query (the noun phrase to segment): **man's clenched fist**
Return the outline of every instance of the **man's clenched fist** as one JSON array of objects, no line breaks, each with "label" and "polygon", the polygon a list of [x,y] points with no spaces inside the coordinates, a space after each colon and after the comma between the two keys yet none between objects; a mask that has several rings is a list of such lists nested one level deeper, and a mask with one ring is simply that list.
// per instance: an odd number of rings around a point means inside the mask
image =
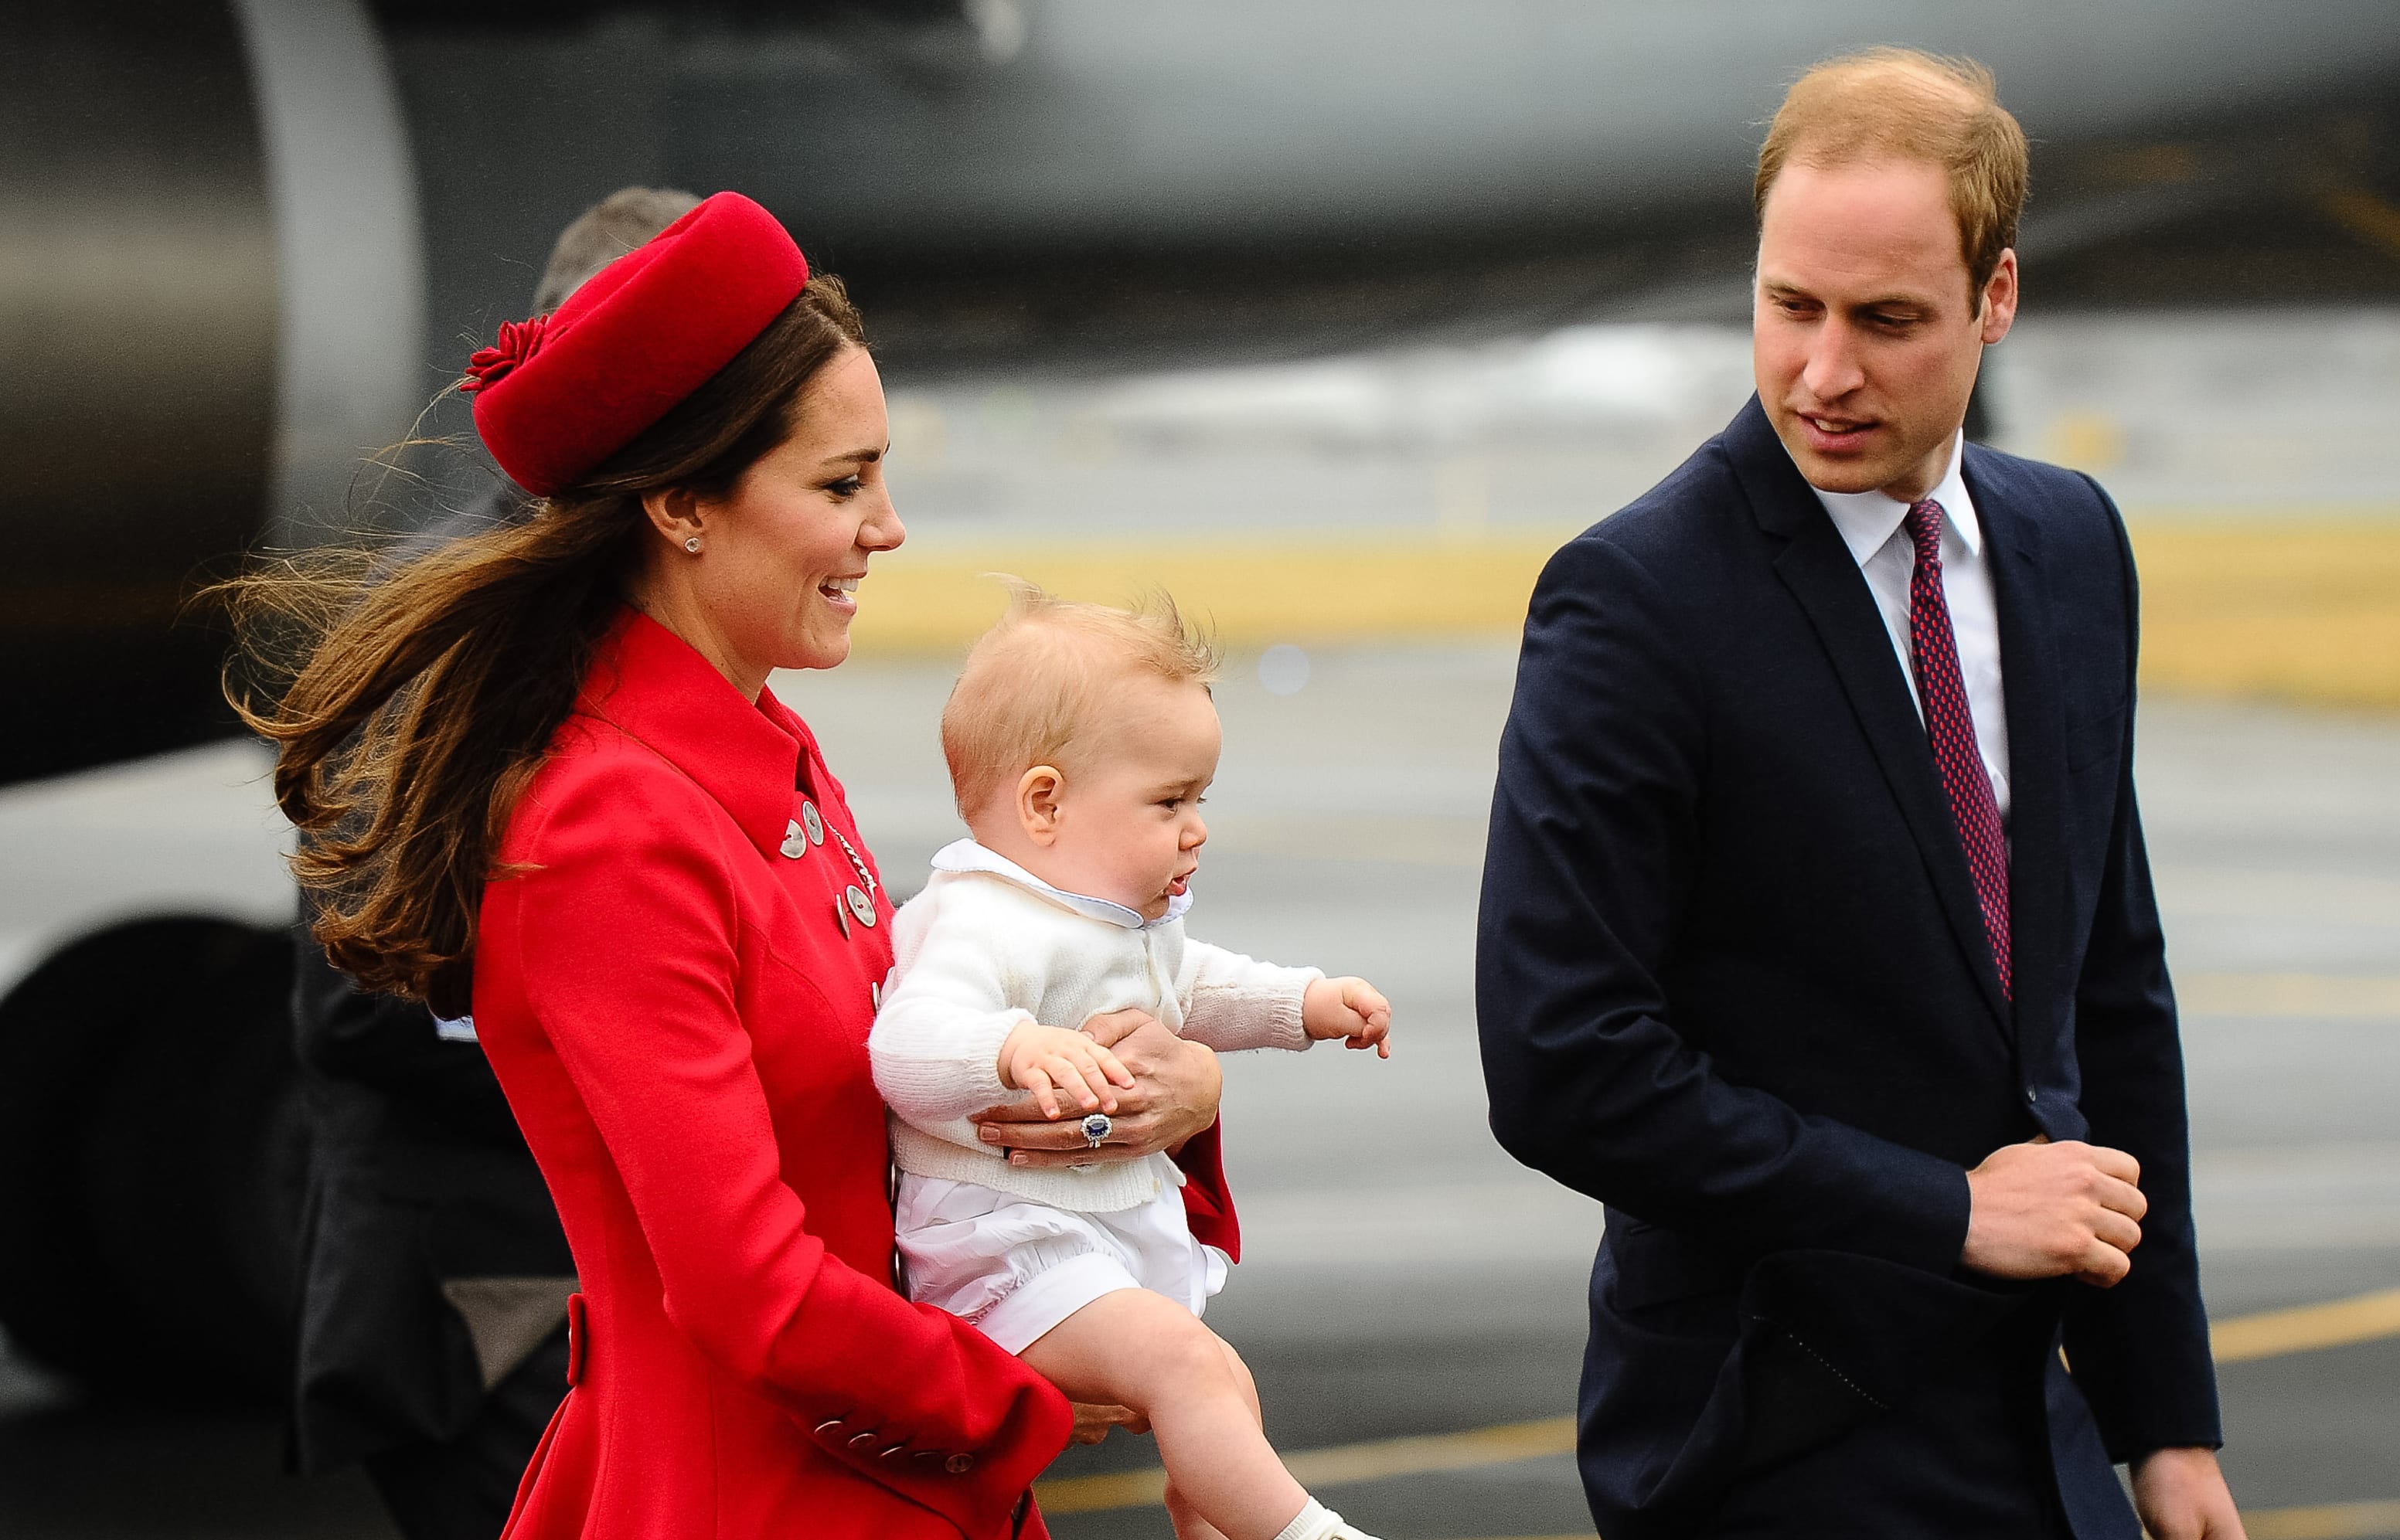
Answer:
[{"label": "man's clenched fist", "polygon": [[2105,1288],[2121,1281],[2131,1270],[2130,1252],[2139,1244],[2147,1200],[2138,1189],[2139,1163],[2122,1152],[2079,1142],[2050,1143],[2045,1140],[2002,1147],[1968,1173],[1971,1215],[1962,1257],[1965,1265],[2001,1277],[2025,1280],[2068,1275]]}]

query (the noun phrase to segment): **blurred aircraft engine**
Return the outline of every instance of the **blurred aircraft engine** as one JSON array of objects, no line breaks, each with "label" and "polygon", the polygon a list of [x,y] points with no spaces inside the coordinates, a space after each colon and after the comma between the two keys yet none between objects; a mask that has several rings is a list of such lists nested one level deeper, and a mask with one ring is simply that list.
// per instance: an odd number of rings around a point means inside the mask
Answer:
[{"label": "blurred aircraft engine", "polygon": [[[195,864],[193,829],[170,825],[112,851],[95,825],[139,797],[60,780],[61,805],[94,809],[95,826],[27,836],[38,780],[222,739],[234,729],[217,688],[225,635],[183,615],[193,583],[274,528],[266,511],[308,508],[337,520],[354,466],[407,423],[422,325],[415,187],[379,40],[358,7],[319,0],[184,5],[90,0],[72,6],[12,7],[0,65],[0,520],[10,552],[0,566],[0,787],[9,786],[7,881],[0,896],[0,1317],[16,1344],[53,1365],[173,1395],[199,1388],[279,1393],[288,1337],[297,1138],[284,1017],[289,941],[258,909],[257,873],[275,859],[276,828],[256,813]],[[212,893],[162,875],[179,863],[220,867]],[[160,817],[188,816],[188,799],[170,786]]]},{"label": "blurred aircraft engine", "polygon": [[0,122],[6,123],[7,176],[0,179],[0,260],[8,365],[0,372],[0,516],[11,546],[0,576],[0,696],[9,702],[10,730],[0,738],[0,782],[184,743],[225,729],[212,690],[223,638],[171,624],[197,566],[248,543],[266,498],[275,398],[276,260],[264,163],[236,19],[224,7],[99,4],[18,8],[0,63]]},{"label": "blurred aircraft engine", "polygon": [[14,7],[0,61],[0,330],[7,360],[0,379],[0,524],[11,540],[0,575],[0,690],[11,725],[0,738],[0,784],[192,743],[230,730],[215,688],[223,634],[179,618],[193,581],[258,538],[264,510],[303,508],[338,521],[346,484],[361,456],[387,443],[418,396],[421,267],[413,176],[378,39],[354,6],[292,0],[178,6],[93,0],[77,6]]}]

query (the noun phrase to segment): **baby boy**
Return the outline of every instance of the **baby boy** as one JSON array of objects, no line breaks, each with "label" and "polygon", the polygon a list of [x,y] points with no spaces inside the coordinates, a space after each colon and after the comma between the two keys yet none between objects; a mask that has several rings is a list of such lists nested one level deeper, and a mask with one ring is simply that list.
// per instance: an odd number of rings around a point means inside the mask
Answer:
[{"label": "baby boy", "polygon": [[894,920],[896,964],[869,1043],[876,1082],[893,1112],[897,1232],[911,1296],[968,1318],[1079,1402],[1126,1407],[1150,1423],[1168,1475],[1168,1506],[1181,1540],[1369,1540],[1302,1491],[1266,1443],[1248,1371],[1198,1315],[1226,1278],[1226,1257],[1192,1237],[1174,1164],[1164,1154],[1072,1168],[1015,1166],[979,1138],[969,1114],[1014,1097],[1030,1097],[1049,1117],[1081,1108],[1096,1147],[1129,1074],[1108,1048],[1076,1029],[1094,1017],[1134,1007],[1211,1049],[1302,1048],[1330,1038],[1388,1056],[1389,1002],[1364,981],[1267,964],[1184,937],[1181,923],[1206,830],[1198,809],[1218,765],[1222,734],[1208,688],[1216,656],[1164,600],[1137,612],[1060,601],[1020,584],[1007,616],[975,646],[943,713],[942,735],[959,809],[974,836],[936,853],[929,884]]}]

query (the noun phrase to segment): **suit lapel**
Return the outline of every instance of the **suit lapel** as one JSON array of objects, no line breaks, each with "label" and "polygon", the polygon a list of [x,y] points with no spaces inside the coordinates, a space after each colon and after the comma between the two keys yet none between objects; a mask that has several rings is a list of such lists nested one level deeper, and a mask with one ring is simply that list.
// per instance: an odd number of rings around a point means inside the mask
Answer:
[{"label": "suit lapel", "polygon": [[1754,398],[1725,433],[1726,446],[1762,528],[1787,542],[1774,563],[1778,574],[1807,616],[1917,846],[1945,917],[1991,1011],[1995,1027],[2006,1033],[2010,1018],[1978,908],[1971,876],[1921,721],[1867,583],[1836,529],[1792,463]]},{"label": "suit lapel", "polygon": [[1993,481],[1983,451],[1970,446],[1963,470],[1984,534],[1994,581],[2009,736],[2011,962],[2019,1029],[2040,1027],[2039,1018],[2061,997],[2063,982],[2053,976],[2060,964],[2062,929],[2060,879],[2064,855],[2065,756],[2061,685],[2050,625],[2040,527],[2023,497]]}]

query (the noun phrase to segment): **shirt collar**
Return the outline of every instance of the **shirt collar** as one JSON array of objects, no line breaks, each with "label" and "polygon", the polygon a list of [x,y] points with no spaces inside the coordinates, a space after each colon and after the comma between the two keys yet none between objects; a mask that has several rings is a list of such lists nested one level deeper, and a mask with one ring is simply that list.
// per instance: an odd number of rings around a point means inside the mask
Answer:
[{"label": "shirt collar", "polygon": [[616,727],[678,767],[730,815],[762,854],[776,853],[784,839],[802,768],[811,757],[809,738],[798,719],[766,691],[754,704],[686,641],[630,606],[602,642],[578,699],[577,711]]},{"label": "shirt collar", "polygon": [[[1811,489],[1833,521],[1855,562],[1861,566],[1889,541],[1905,519],[1909,506],[1875,490],[1850,493],[1830,492],[1811,485]],[[1948,521],[1971,556],[1980,554],[1984,536],[1963,477],[1963,429],[1954,437],[1946,474],[1929,496],[1941,505]]]},{"label": "shirt collar", "polygon": [[1138,911],[1111,900],[1060,890],[972,838],[961,838],[936,852],[930,864],[936,872],[980,873],[995,876],[1036,893],[1084,916],[1131,930],[1146,930],[1180,920],[1193,902],[1190,892],[1171,896],[1166,913],[1156,920],[1146,920]]}]

